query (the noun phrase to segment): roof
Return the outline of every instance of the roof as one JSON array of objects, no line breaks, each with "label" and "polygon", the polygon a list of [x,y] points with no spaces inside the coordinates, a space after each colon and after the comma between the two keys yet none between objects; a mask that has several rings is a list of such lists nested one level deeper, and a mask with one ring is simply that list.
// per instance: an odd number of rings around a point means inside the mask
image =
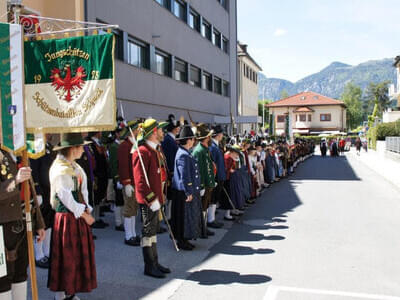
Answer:
[{"label": "roof", "polygon": [[239,42],[238,41],[237,45],[239,49],[238,53],[237,51],[237,56],[239,57],[244,56],[248,57],[256,66],[257,67],[259,68],[260,72],[263,71],[261,67],[259,65],[250,55],[247,50],[247,46],[246,44],[242,44]]},{"label": "roof", "polygon": [[294,110],[294,112],[312,112],[315,110],[309,109],[311,108],[304,106],[306,107],[299,107]]},{"label": "roof", "polygon": [[282,99],[266,105],[268,107],[281,107],[294,106],[292,107],[300,106],[304,107],[305,106],[311,106],[334,105],[338,105],[345,106],[344,102],[342,101],[327,97],[314,92],[308,91],[309,92],[304,92]]}]

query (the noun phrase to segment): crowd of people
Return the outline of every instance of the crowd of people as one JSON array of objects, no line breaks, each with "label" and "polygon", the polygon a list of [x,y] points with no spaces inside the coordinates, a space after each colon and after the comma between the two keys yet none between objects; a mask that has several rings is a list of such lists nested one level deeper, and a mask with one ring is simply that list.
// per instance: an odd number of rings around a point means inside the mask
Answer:
[{"label": "crowd of people", "polygon": [[[20,183],[33,178],[32,194],[37,195],[32,203],[36,221],[35,257],[37,266],[49,269],[48,288],[55,293],[55,299],[78,299],[77,293],[89,292],[97,287],[96,270],[93,228],[101,229],[110,226],[102,218],[105,212],[114,212],[114,230],[125,232],[123,242],[128,248],[141,246],[144,262],[144,275],[163,279],[171,271],[168,267],[161,265],[157,249],[157,234],[166,232],[169,227],[177,249],[192,252],[196,247],[195,240],[208,238],[225,225],[216,219],[216,209],[222,210],[225,222],[231,222],[245,213],[246,209],[255,203],[263,189],[293,173],[297,165],[313,154],[315,146],[311,141],[296,139],[291,145],[285,140],[271,141],[266,138],[254,136],[228,136],[221,125],[216,125],[211,128],[205,124],[190,124],[178,122],[171,114],[166,122],[159,122],[153,119],[126,121],[120,119],[116,130],[112,132],[90,132],[85,136],[79,133],[61,134],[59,143],[53,148],[51,135],[47,135],[46,154],[37,160],[30,160],[31,167],[17,168],[16,158],[1,149],[0,225],[3,225],[7,255],[8,276],[0,278],[0,300],[26,300],[27,260],[25,228],[20,207],[22,203],[19,188]],[[138,218],[141,222],[141,232],[136,231]],[[11,257],[14,252],[19,254]]]}]

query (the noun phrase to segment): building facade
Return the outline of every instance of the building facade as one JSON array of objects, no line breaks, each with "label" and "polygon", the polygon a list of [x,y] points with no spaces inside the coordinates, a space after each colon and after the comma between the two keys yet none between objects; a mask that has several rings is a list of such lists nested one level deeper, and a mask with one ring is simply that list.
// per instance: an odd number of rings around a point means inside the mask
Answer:
[{"label": "building facade", "polygon": [[86,0],[86,21],[119,24],[119,30],[115,31],[117,41],[116,46],[116,74],[117,98],[124,107],[125,114],[128,119],[151,116],[158,119],[166,119],[171,112],[178,118],[182,115],[187,121],[191,117],[193,121],[209,123],[224,120],[229,123],[231,110],[235,116],[235,103],[237,98],[236,85],[236,0],[134,0],[130,1],[118,0]]},{"label": "building facade", "polygon": [[289,136],[293,136],[294,134],[307,135],[330,134],[336,134],[342,132],[346,132],[346,109],[345,104],[341,101],[326,97],[322,95],[312,92],[304,92],[266,105],[269,109],[270,116],[274,121],[274,135],[281,135],[286,134],[287,129],[289,129]]},{"label": "building facade", "polygon": [[119,107],[123,107],[126,119],[153,117],[162,120],[172,113],[178,118],[183,115],[186,120],[209,123],[221,122],[229,124],[232,116],[237,115],[237,43],[236,0],[101,0],[22,0],[26,13],[34,13],[40,16],[119,25],[119,29],[114,31],[116,40],[115,57],[116,93]]},{"label": "building facade", "polygon": [[257,63],[250,55],[247,50],[247,45],[239,43],[237,45],[238,67],[238,116],[239,130],[241,133],[248,132],[252,130],[257,131],[257,125],[262,121],[258,116],[258,73],[262,71],[261,67]]}]

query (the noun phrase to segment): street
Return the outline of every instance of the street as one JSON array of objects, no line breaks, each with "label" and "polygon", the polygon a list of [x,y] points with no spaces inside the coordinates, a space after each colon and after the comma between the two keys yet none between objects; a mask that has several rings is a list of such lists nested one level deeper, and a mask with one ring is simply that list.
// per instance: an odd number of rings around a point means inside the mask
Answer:
[{"label": "street", "polygon": [[[98,276],[98,288],[89,295],[80,294],[81,299],[172,299],[262,299],[266,300],[313,299],[317,300],[386,299],[391,300],[400,299],[400,261],[399,257],[400,240],[395,237],[400,224],[400,202],[399,189],[350,155],[334,158],[316,155],[300,165],[292,177],[284,179],[265,190],[255,205],[251,206],[239,222],[230,225],[225,221],[224,229],[216,230],[216,236],[194,242],[197,246],[194,251],[175,252],[166,233],[159,237],[159,248],[160,262],[171,268],[173,272],[165,280],[158,280],[143,276],[142,249],[123,245],[123,233],[114,231],[113,224],[106,229],[94,231],[98,238],[96,242],[96,256]],[[47,272],[38,268],[39,299],[52,299],[52,295],[46,287]],[[106,214],[106,220],[112,224],[112,214]],[[217,218],[224,217],[221,211]]]}]

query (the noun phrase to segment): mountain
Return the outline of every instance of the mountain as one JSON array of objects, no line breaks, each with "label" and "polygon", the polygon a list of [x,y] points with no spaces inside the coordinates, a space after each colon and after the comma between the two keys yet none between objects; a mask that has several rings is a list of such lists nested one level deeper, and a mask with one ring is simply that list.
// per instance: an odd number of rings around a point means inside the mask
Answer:
[{"label": "mountain", "polygon": [[339,62],[334,62],[319,72],[308,76],[294,83],[283,79],[273,78],[268,78],[262,73],[259,74],[259,98],[262,99],[265,88],[265,99],[279,100],[284,89],[290,96],[305,91],[313,91],[329,97],[339,99],[346,84],[351,81],[355,84],[361,87],[364,91],[370,82],[379,82],[387,80],[396,83],[396,70],[393,66],[394,58],[388,58],[386,59],[369,61],[353,66]]}]

